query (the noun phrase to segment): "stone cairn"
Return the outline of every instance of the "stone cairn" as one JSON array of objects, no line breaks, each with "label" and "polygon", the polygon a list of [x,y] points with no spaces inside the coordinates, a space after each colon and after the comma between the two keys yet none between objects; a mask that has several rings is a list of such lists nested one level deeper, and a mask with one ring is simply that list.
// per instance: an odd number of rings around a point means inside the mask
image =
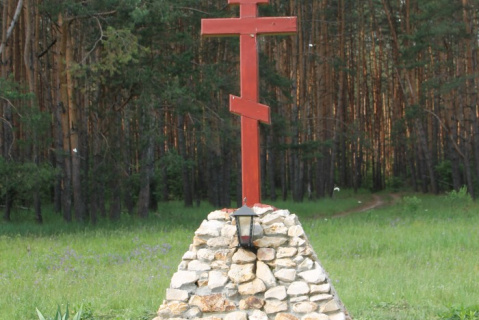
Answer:
[{"label": "stone cairn", "polygon": [[322,267],[296,215],[286,210],[278,210],[274,207],[257,204],[252,209],[260,216],[255,219],[253,243],[258,252],[254,253],[238,247],[237,231],[234,219],[229,216],[236,210],[230,209],[218,210],[210,213],[197,230],[189,249],[183,256],[177,272],[173,276],[164,301],[153,320],[173,319],[178,320],[188,319],[233,320],[350,320],[351,318],[336,293],[328,275]]}]

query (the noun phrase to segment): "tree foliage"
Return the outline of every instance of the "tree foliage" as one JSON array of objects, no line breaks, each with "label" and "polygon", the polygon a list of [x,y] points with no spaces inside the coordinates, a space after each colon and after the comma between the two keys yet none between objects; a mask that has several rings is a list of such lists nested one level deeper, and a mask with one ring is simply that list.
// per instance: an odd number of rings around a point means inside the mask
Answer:
[{"label": "tree foliage", "polygon": [[[229,113],[229,94],[239,94],[239,41],[234,37],[200,38],[201,18],[238,17],[238,7],[228,7],[226,1],[190,1],[109,0],[91,1],[26,0],[11,35],[6,37],[19,0],[7,0],[0,3],[3,45],[0,84],[0,159],[5,181],[2,185],[2,199],[10,209],[13,200],[39,204],[39,195],[53,201],[66,220],[95,221],[100,216],[116,219],[125,211],[143,216],[156,209],[159,202],[181,197],[187,206],[207,200],[219,207],[241,202],[239,117]],[[442,0],[297,1],[271,0],[270,5],[259,7],[261,16],[298,16],[299,31],[296,36],[260,36],[260,101],[270,106],[273,122],[271,126],[261,125],[262,200],[292,196],[295,201],[331,196],[335,186],[380,190],[389,186],[408,185],[423,192],[458,191],[464,184],[472,198],[477,194],[479,175],[479,133],[477,101],[477,25],[478,5],[475,0],[450,1]]]}]

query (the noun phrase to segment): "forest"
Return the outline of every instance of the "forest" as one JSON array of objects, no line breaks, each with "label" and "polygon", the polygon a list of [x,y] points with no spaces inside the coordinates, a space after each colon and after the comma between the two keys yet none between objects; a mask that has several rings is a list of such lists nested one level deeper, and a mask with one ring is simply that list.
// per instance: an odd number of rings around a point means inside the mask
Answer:
[{"label": "forest", "polygon": [[[241,205],[241,178],[240,117],[229,112],[229,94],[239,95],[239,42],[237,37],[200,37],[201,18],[239,17],[238,6],[229,6],[226,0],[1,0],[0,155],[0,203],[5,221],[10,219],[15,204],[32,208],[38,222],[42,222],[42,205],[48,204],[67,221],[88,221],[94,224],[99,218],[119,219],[123,212],[145,218],[164,201],[179,199],[188,207],[206,201],[217,207],[230,207],[232,202]],[[406,187],[418,192],[437,194],[465,187],[473,199],[479,194],[478,49],[479,0],[270,0],[268,5],[259,6],[260,16],[298,16],[298,34],[285,36],[262,36],[259,40],[260,102],[271,107],[272,125],[260,124],[262,200],[281,198],[298,202],[331,197],[335,187],[376,191]]]}]

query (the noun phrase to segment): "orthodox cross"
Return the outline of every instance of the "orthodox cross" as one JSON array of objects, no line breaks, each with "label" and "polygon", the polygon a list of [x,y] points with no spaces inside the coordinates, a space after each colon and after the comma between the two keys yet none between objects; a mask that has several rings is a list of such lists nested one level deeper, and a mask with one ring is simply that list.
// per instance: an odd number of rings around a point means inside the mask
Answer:
[{"label": "orthodox cross", "polygon": [[240,35],[240,78],[241,98],[230,94],[230,111],[241,116],[242,188],[242,194],[248,205],[252,206],[256,203],[260,203],[261,188],[259,138],[259,121],[270,124],[270,110],[268,106],[259,103],[258,58],[257,35],[262,34],[270,35],[277,34],[294,34],[297,30],[297,17],[258,17],[258,4],[268,4],[269,0],[228,0],[228,4],[240,4],[240,18],[202,19],[201,32],[202,36],[229,36]]}]

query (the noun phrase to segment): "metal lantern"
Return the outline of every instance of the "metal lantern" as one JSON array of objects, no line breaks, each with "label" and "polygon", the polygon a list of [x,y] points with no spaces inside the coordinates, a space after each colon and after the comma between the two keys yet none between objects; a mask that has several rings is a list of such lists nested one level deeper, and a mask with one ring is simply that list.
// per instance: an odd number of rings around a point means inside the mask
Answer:
[{"label": "metal lantern", "polygon": [[238,237],[240,247],[253,248],[253,243],[252,245],[253,237],[254,217],[258,216],[254,211],[245,204],[241,208],[234,212],[231,216],[235,217]]}]

